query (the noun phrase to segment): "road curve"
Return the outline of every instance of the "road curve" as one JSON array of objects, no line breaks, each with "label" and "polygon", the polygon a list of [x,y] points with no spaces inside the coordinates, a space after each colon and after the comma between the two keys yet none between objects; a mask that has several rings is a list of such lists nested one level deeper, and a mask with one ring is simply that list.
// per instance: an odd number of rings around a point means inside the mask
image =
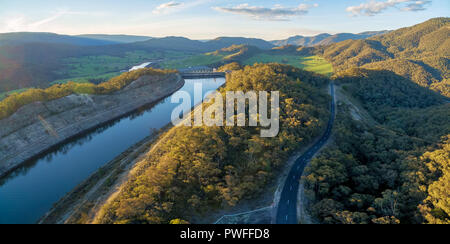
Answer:
[{"label": "road curve", "polygon": [[296,161],[293,166],[287,178],[279,201],[276,219],[276,224],[298,224],[297,215],[297,199],[299,188],[300,183],[300,179],[307,164],[312,158],[327,142],[331,135],[335,117],[335,97],[334,84],[331,82],[330,87],[332,100],[331,105],[331,112],[329,122],[326,131],[319,141],[317,142],[310,148],[300,157]]}]

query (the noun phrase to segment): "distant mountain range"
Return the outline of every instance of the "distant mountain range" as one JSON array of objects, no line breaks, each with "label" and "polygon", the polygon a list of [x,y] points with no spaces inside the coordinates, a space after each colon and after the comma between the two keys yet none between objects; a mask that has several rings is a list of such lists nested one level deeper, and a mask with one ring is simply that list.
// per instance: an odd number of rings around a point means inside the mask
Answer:
[{"label": "distant mountain range", "polygon": [[376,31],[374,32],[365,32],[357,34],[346,33],[342,33],[334,35],[328,34],[322,34],[310,37],[300,36],[296,36],[283,40],[278,40],[269,42],[261,39],[237,37],[221,37],[211,40],[193,40],[182,37],[174,37],[154,38],[146,36],[122,35],[89,34],[73,36],[50,33],[22,32],[0,34],[0,46],[9,45],[18,45],[30,43],[38,43],[65,44],[79,46],[99,46],[121,44],[132,44],[136,43],[137,46],[142,46],[167,49],[191,51],[213,51],[233,45],[248,45],[257,47],[261,49],[270,49],[276,46],[292,45],[309,47],[319,45],[327,45],[351,39],[352,40],[366,39],[378,35],[389,33],[389,31]]},{"label": "distant mountain range", "polygon": [[311,47],[311,46],[324,45],[328,45],[339,42],[347,40],[355,40],[366,39],[378,35],[389,33],[391,31],[374,31],[370,32],[365,32],[357,34],[347,33],[341,33],[333,35],[326,33],[320,34],[315,36],[307,37],[299,35],[298,36],[294,36],[284,40],[279,40],[271,41],[272,44],[278,46],[291,45]]},{"label": "distant mountain range", "polygon": [[88,38],[80,36],[61,35],[53,33],[46,33],[24,32],[17,32],[15,33],[8,33],[0,34],[0,46],[9,45],[18,45],[30,43],[41,43],[60,44],[64,44],[80,46],[96,46],[117,44],[117,42],[106,40]]},{"label": "distant mountain range", "polygon": [[192,40],[187,38],[181,37],[165,37],[163,38],[154,38],[147,41],[143,42],[134,43],[135,46],[143,47],[147,48],[181,50],[185,51],[204,52],[209,52],[214,51],[234,45],[247,45],[256,47],[262,49],[270,49],[276,46],[271,43],[261,39],[250,38],[234,37],[220,37],[213,40],[204,41]]},{"label": "distant mountain range", "polygon": [[208,52],[213,51],[234,45],[249,45],[264,49],[270,49],[276,46],[271,43],[261,39],[236,37],[220,37],[213,40],[203,41],[193,40],[186,38],[173,36],[161,38],[154,38],[146,36],[116,35],[91,34],[74,36],[51,33],[21,32],[16,33],[8,33],[0,34],[0,46],[11,45],[23,45],[32,43],[53,44],[62,44],[78,46],[92,46],[121,45],[123,49],[125,44],[127,48],[148,48],[172,50],[177,50],[199,52]]},{"label": "distant mountain range", "polygon": [[152,39],[152,37],[145,36],[125,35],[115,35],[95,34],[87,34],[83,35],[78,35],[77,37],[87,38],[92,39],[104,41],[108,41],[118,43],[129,43],[145,41]]},{"label": "distant mountain range", "polygon": [[206,42],[208,44],[213,46],[211,47],[216,49],[215,50],[226,47],[229,47],[233,45],[245,45],[257,47],[261,49],[271,49],[276,46],[275,45],[267,41],[260,39],[253,38],[231,37],[220,37],[213,40]]},{"label": "distant mountain range", "polygon": [[326,46],[304,47],[300,48],[299,52],[314,54],[324,57],[333,64],[335,71],[339,72],[358,67],[371,69],[388,70],[409,79],[421,86],[429,88],[445,96],[450,97],[450,27],[450,18],[434,18],[417,25],[396,30],[383,35],[377,35],[364,40],[348,40]]}]

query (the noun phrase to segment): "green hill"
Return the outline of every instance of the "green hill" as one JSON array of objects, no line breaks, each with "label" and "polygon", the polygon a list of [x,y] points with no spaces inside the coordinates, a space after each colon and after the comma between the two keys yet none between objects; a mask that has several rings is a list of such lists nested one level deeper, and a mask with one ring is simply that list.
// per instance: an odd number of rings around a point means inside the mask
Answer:
[{"label": "green hill", "polygon": [[414,26],[400,29],[386,34],[373,37],[366,40],[349,40],[327,46],[312,48],[302,50],[316,53],[324,57],[332,63],[335,69],[339,71],[356,67],[389,70],[405,77],[422,86],[435,90],[446,96],[450,96],[448,83],[449,75],[450,41],[450,18],[436,18]]},{"label": "green hill", "polygon": [[213,40],[206,42],[206,44],[210,46],[215,49],[215,50],[234,45],[240,45],[253,46],[258,48],[267,50],[272,48],[276,46],[271,43],[261,39],[252,38],[232,37],[220,37]]},{"label": "green hill", "polygon": [[366,39],[378,35],[389,33],[389,31],[374,31],[370,32],[365,32],[357,34],[349,33],[340,33],[333,35],[326,33],[321,34],[314,36],[307,37],[299,35],[300,36],[294,36],[287,39],[283,40],[272,41],[271,43],[277,46],[292,45],[309,47],[321,45],[329,45],[335,43],[341,42],[347,40],[355,40]]},{"label": "green hill", "polygon": [[195,40],[191,40],[187,38],[181,37],[167,37],[163,38],[154,38],[144,42],[135,43],[134,45],[141,47],[165,49],[174,50],[193,51],[200,52],[210,52],[235,45],[239,45],[254,46],[261,49],[270,49],[275,46],[270,43],[260,39],[249,38],[231,37],[223,37],[208,41],[204,42]]}]

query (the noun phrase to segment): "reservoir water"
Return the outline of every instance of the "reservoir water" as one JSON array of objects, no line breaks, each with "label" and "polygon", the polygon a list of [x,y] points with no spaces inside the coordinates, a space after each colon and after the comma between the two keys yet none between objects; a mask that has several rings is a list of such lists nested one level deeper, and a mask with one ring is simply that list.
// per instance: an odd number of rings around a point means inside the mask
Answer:
[{"label": "reservoir water", "polygon": [[[52,206],[56,202],[98,169],[138,142],[151,134],[154,129],[159,129],[170,123],[172,111],[179,104],[171,104],[170,96],[154,105],[137,112],[95,130],[83,136],[78,137],[39,158],[28,163],[0,181],[0,224],[7,223],[34,223],[48,211]],[[203,94],[213,91],[225,83],[225,78],[215,79],[189,79],[180,90],[188,92],[194,99],[194,83],[201,83],[203,87]],[[193,106],[201,102],[200,99],[192,102]]]}]

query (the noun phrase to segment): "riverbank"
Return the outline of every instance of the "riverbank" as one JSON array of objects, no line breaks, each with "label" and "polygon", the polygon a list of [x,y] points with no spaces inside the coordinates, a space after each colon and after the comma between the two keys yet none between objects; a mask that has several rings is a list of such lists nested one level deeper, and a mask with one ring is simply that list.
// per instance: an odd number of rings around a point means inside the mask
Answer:
[{"label": "riverbank", "polygon": [[[56,223],[61,224],[93,223],[101,207],[107,202],[112,201],[120,191],[125,181],[132,177],[134,170],[147,154],[155,149],[160,142],[164,141],[171,135],[170,130],[173,126],[169,123],[151,136],[144,139],[131,147],[126,151],[110,161],[100,169],[94,173],[68,193],[56,202],[50,210],[43,214],[38,222],[41,224],[52,224]],[[187,91],[191,90],[194,83],[187,79],[186,84]],[[204,94],[208,93],[211,88],[215,90],[219,87],[211,86],[204,91]]]},{"label": "riverbank", "polygon": [[65,143],[72,138],[133,112],[148,104],[161,100],[182,87],[185,83],[183,78],[177,73],[164,76],[143,76],[118,92],[106,95],[72,95],[59,99],[46,102],[37,102],[25,106],[11,116],[0,121],[0,179],[26,162],[58,145]]},{"label": "riverbank", "polygon": [[161,129],[159,133],[150,136],[139,142],[108,163],[89,177],[61,199],[38,221],[38,224],[68,224],[87,223],[91,222],[98,210],[115,189],[120,186],[131,168],[141,159],[145,152],[155,141],[165,129]]}]

